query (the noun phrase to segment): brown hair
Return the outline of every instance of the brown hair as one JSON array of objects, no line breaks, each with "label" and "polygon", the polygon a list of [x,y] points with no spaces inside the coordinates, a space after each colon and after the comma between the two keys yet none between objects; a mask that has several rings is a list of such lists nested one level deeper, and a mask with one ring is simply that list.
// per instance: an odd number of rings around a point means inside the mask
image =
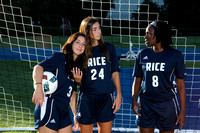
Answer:
[{"label": "brown hair", "polygon": [[81,71],[83,71],[87,68],[88,60],[88,56],[86,52],[84,51],[81,55],[80,54],[74,62],[73,57],[73,53],[72,46],[75,41],[76,41],[79,36],[81,36],[85,38],[86,42],[86,44],[88,43],[88,39],[86,35],[82,33],[78,32],[76,33],[75,33],[71,35],[63,46],[61,50],[66,56],[66,60],[67,64],[66,65],[66,69],[67,75],[69,75],[73,80],[73,73],[72,75],[71,71],[73,68],[74,67],[80,68]]},{"label": "brown hair", "polygon": [[[90,58],[92,55],[92,44],[93,40],[90,36],[90,33],[92,29],[93,24],[99,21],[98,20],[97,18],[88,16],[89,17],[87,17],[84,19],[82,21],[79,28],[79,32],[85,34],[89,39],[89,45],[90,46],[86,47],[85,51],[88,55]],[[105,44],[104,43],[102,34],[100,40],[98,40],[99,46],[100,44],[101,51],[104,55],[105,54],[108,59],[108,61],[110,56]]]}]

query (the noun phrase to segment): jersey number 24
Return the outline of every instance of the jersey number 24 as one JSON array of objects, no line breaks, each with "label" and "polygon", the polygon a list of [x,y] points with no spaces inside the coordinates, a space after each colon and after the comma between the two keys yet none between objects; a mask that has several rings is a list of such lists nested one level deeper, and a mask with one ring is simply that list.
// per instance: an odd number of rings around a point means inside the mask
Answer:
[{"label": "jersey number 24", "polygon": [[99,78],[104,79],[104,70],[105,69],[101,68],[99,74],[96,69],[91,69],[91,74],[92,72],[91,79],[92,80],[96,80],[99,76]]}]

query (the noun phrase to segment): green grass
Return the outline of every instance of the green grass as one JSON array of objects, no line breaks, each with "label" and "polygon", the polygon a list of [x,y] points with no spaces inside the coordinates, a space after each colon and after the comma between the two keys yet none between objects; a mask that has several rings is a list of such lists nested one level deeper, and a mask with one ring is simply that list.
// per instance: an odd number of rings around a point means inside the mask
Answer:
[{"label": "green grass", "polygon": [[[29,125],[34,126],[33,113],[34,109],[34,105],[31,101],[32,96],[33,92],[32,74],[32,70],[29,66],[29,63],[24,61],[19,61],[15,60],[11,61],[5,60],[4,61],[0,61],[0,86],[4,87],[0,89],[0,111],[1,113],[0,118],[1,120],[0,127],[14,127],[31,126]],[[1,93],[5,91],[5,94]],[[19,122],[15,122],[16,119]]]},{"label": "green grass", "polygon": [[[33,115],[35,105],[31,102],[33,91],[32,72],[32,68],[29,67],[33,65],[30,65],[28,61],[8,60],[1,60],[0,63],[0,86],[4,87],[5,94],[12,94],[10,95],[6,95],[6,99],[8,99],[7,104],[11,106],[6,109],[5,108],[5,100],[1,99],[5,99],[5,95],[0,94],[0,128],[4,127],[5,128],[13,127],[19,125],[14,125],[17,124],[21,124],[22,118],[23,116],[23,126],[27,126],[30,127],[30,121],[32,122],[31,126],[34,127],[34,121],[32,117],[31,121],[28,117],[31,115],[26,115],[30,113]],[[117,36],[105,36],[104,39],[105,41],[110,42],[114,44],[116,48],[129,48],[129,44],[122,44],[118,42],[122,41],[128,41],[129,37],[125,37],[121,39]],[[193,49],[195,45],[196,49],[200,49],[200,37],[194,37],[190,36],[192,37],[187,37],[187,49]],[[67,39],[67,37],[59,36],[53,36],[52,41],[57,43],[64,44]],[[120,60],[119,63],[121,67],[129,67],[133,68],[134,64],[134,60],[128,61],[124,61]],[[187,61],[186,63],[186,67],[189,68],[200,68],[200,61],[192,62]],[[4,119],[9,119],[11,120],[18,119],[19,123],[14,123],[11,121],[9,121],[9,124],[5,123]],[[182,45],[184,45],[184,39],[180,39],[178,43],[178,48],[182,48],[181,44]],[[16,112],[13,112],[13,106],[18,107],[22,105],[24,107],[20,110],[17,109],[19,108],[15,108]],[[0,47],[10,47],[10,45],[0,43]],[[138,38],[134,38],[131,42],[138,42]],[[133,48],[137,48],[138,46],[139,45],[135,44],[134,43]],[[9,112],[10,116],[5,116],[1,114],[8,114]],[[142,37],[140,42],[144,41],[143,37]],[[0,92],[4,91],[0,87]],[[23,132],[26,133],[31,133],[32,131],[30,132]],[[13,132],[5,132],[8,133],[15,133]],[[24,115],[20,114],[22,111]],[[9,100],[14,100],[14,102],[12,101]],[[13,117],[16,116],[18,117]]]}]

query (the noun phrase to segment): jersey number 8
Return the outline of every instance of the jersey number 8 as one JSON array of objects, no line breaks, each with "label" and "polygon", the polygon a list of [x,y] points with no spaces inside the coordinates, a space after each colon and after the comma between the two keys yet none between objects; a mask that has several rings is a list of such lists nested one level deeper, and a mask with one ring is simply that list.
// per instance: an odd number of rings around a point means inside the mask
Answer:
[{"label": "jersey number 8", "polygon": [[158,82],[158,77],[159,76],[155,75],[153,76],[152,77],[152,86],[154,87],[158,87],[159,83]]}]

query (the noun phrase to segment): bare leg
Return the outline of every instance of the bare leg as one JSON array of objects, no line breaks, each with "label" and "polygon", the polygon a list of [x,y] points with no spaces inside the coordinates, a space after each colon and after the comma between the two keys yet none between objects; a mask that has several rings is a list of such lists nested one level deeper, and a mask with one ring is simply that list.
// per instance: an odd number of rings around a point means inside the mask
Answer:
[{"label": "bare leg", "polygon": [[97,123],[98,127],[98,133],[111,133],[112,127],[112,121],[108,121],[110,122],[99,122]]},{"label": "bare leg", "polygon": [[139,127],[139,133],[154,133],[154,129],[156,128],[145,128]]},{"label": "bare leg", "polygon": [[93,124],[87,125],[79,124],[80,128],[80,133],[93,133]]},{"label": "bare leg", "polygon": [[72,133],[72,125],[70,125],[66,127],[58,130],[58,133]]},{"label": "bare leg", "polygon": [[38,132],[39,133],[57,133],[57,131],[51,129],[45,126],[41,126],[43,127],[39,127]]}]

